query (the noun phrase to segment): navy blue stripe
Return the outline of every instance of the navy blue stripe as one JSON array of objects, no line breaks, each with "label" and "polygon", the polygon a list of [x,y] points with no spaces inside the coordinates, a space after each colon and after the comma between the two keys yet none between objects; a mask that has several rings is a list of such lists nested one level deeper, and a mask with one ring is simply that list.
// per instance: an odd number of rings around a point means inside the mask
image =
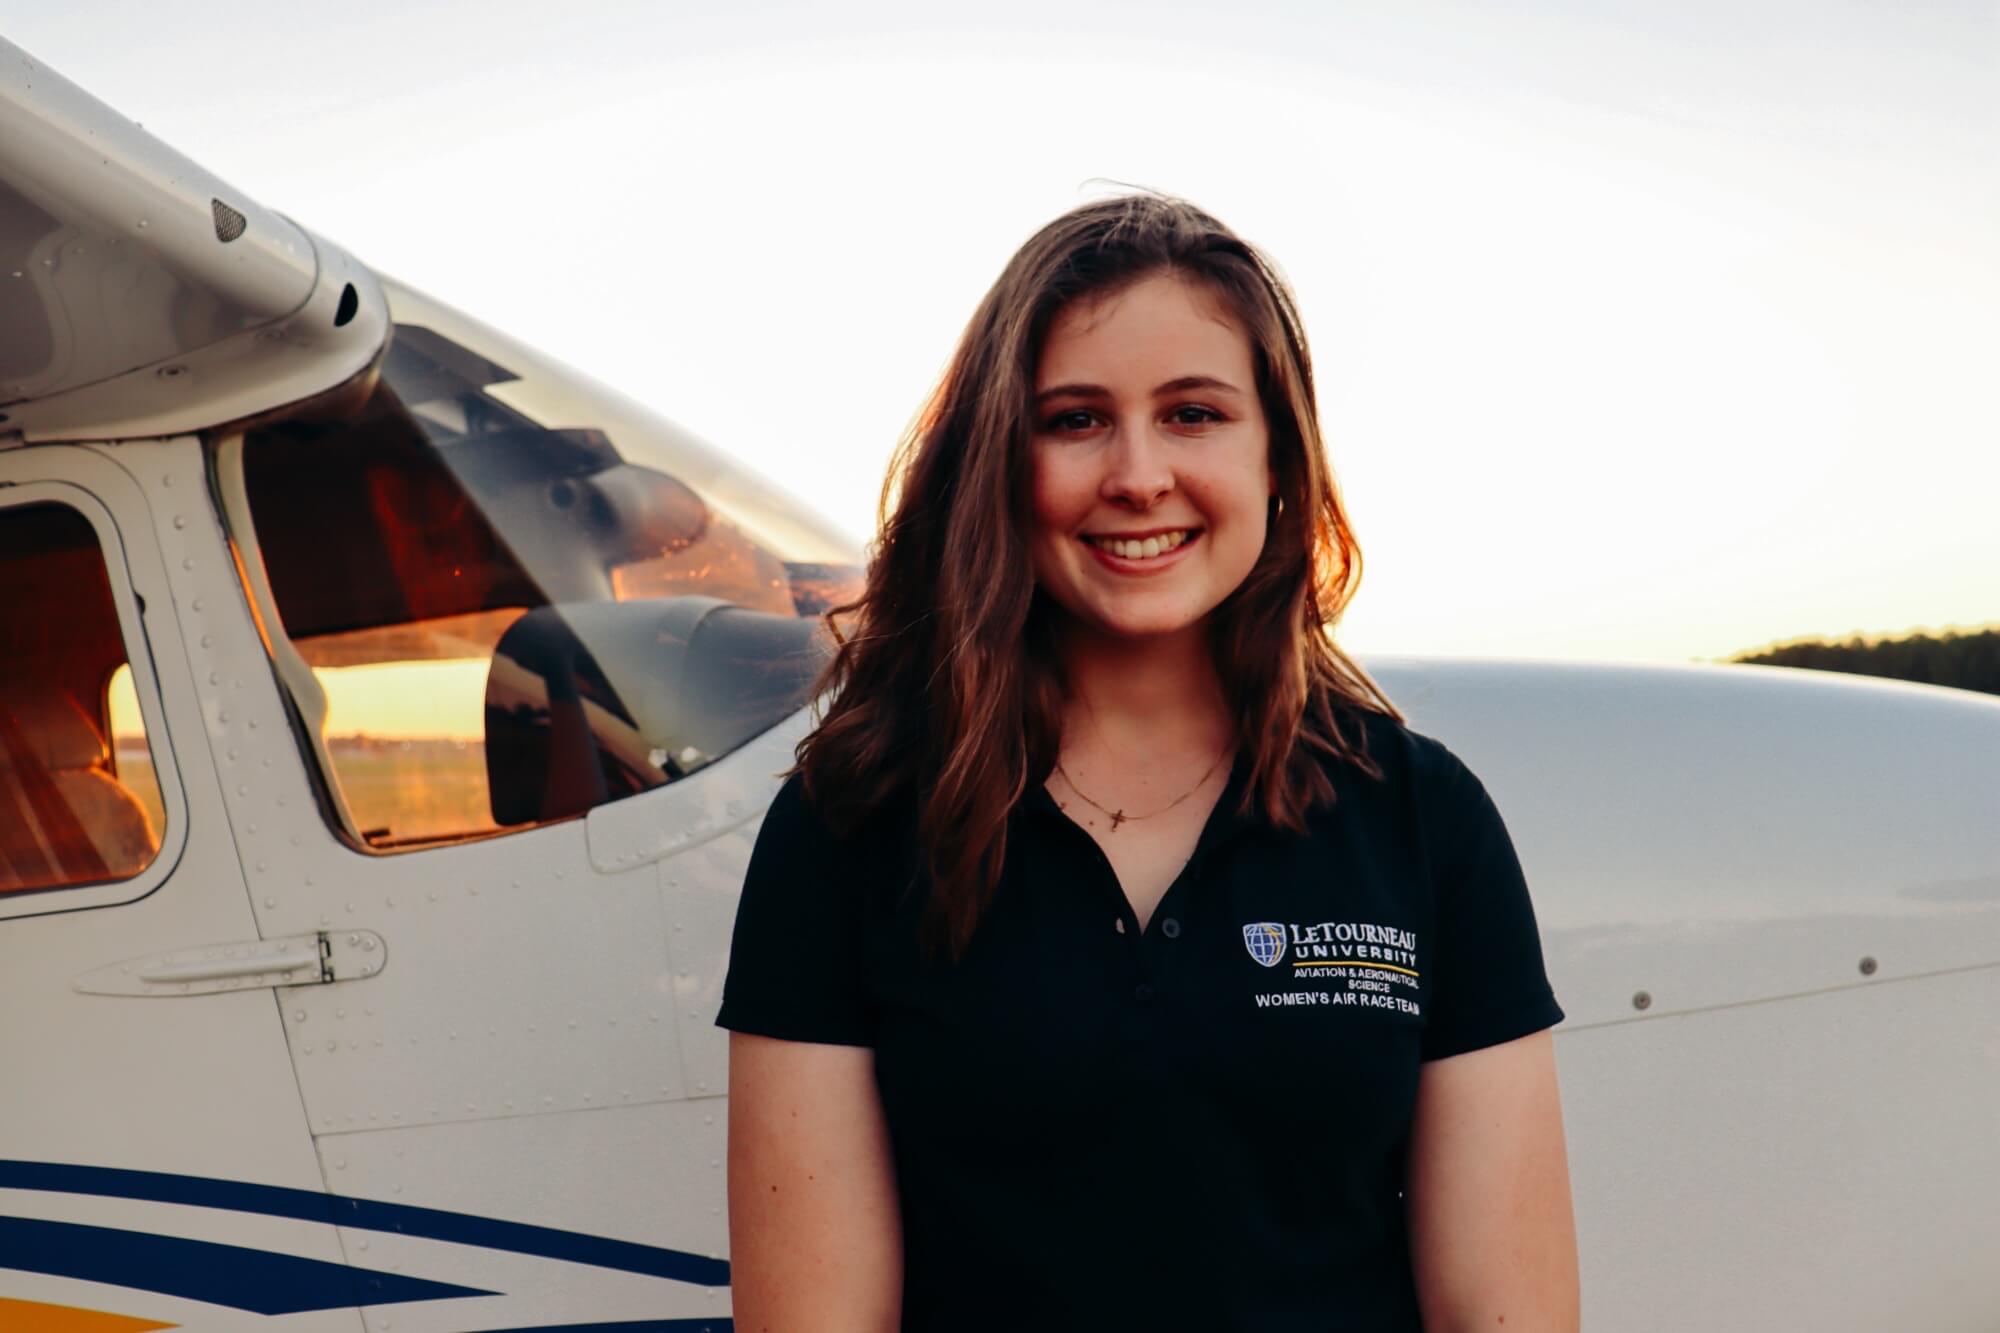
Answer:
[{"label": "navy blue stripe", "polygon": [[491,1295],[495,1293],[262,1250],[133,1231],[31,1219],[0,1217],[0,1267],[72,1278],[170,1295],[267,1315],[279,1315],[371,1304]]},{"label": "navy blue stripe", "polygon": [[483,1330],[482,1333],[732,1333],[734,1326],[731,1318],[678,1318],[582,1324],[524,1326],[519,1328],[502,1330]]},{"label": "navy blue stripe", "polygon": [[0,1161],[0,1188],[28,1189],[191,1205],[333,1224],[334,1196],[318,1191],[137,1170],[42,1162]]},{"label": "navy blue stripe", "polygon": [[388,1232],[549,1258],[714,1287],[729,1285],[729,1265],[726,1260],[587,1234],[436,1209],[353,1198],[309,1190],[156,1172],[69,1164],[0,1160],[0,1188],[32,1189],[208,1207],[336,1224],[343,1227]]}]

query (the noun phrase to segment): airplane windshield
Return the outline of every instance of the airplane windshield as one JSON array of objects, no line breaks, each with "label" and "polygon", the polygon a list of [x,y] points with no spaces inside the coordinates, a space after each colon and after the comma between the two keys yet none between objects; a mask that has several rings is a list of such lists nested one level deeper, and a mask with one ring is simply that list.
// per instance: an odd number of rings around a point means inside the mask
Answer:
[{"label": "airplane windshield", "polygon": [[839,532],[713,447],[536,352],[402,286],[385,282],[393,328],[378,374],[293,415],[214,442],[222,493],[241,497],[249,593],[282,629],[278,668],[294,696],[345,834],[370,850],[400,850],[545,823],[684,777],[798,709],[826,645],[817,619],[860,589],[861,556]]}]

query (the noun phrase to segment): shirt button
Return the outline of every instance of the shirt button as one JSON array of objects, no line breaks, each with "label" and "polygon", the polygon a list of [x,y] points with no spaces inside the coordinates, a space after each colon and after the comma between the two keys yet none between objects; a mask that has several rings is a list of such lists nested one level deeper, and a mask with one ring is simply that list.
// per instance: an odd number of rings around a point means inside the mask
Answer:
[{"label": "shirt button", "polygon": [[1167,938],[1171,939],[1176,938],[1180,935],[1181,929],[1179,922],[1173,918],[1164,918],[1161,924],[1161,933]]},{"label": "shirt button", "polygon": [[1134,990],[1134,998],[1136,1002],[1143,1005],[1151,1002],[1154,995],[1154,987],[1148,983],[1139,983]]}]

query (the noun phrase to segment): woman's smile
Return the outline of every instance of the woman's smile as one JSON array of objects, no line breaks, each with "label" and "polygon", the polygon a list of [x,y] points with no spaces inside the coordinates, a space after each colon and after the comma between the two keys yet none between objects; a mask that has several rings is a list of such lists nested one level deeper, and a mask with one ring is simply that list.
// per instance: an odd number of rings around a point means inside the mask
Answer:
[{"label": "woman's smile", "polygon": [[1199,539],[1203,530],[1197,527],[1152,531],[1143,537],[1118,534],[1087,534],[1080,538],[1104,567],[1119,574],[1143,576],[1160,573],[1174,566]]}]

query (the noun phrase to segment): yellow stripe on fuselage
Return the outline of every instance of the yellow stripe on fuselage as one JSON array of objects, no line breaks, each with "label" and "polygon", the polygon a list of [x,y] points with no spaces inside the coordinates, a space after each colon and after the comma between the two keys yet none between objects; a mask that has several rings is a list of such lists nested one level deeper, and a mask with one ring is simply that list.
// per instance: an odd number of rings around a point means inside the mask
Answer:
[{"label": "yellow stripe on fuselage", "polygon": [[21,1333],[146,1333],[179,1327],[173,1323],[71,1307],[0,1297],[0,1329]]}]

